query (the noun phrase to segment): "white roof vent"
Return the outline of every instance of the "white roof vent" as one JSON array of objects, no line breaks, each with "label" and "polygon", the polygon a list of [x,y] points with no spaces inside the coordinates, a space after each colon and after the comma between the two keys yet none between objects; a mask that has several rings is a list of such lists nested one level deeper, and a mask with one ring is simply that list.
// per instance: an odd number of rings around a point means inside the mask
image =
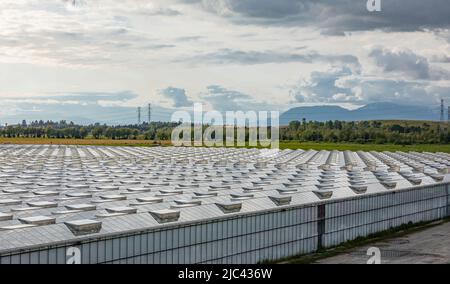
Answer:
[{"label": "white roof vent", "polygon": [[109,191],[110,190],[119,190],[119,187],[117,186],[110,185],[107,185],[103,186],[96,186],[96,189],[101,190]]},{"label": "white roof vent", "polygon": [[252,192],[257,191],[261,191],[264,189],[261,187],[243,187],[244,192]]},{"label": "white roof vent", "polygon": [[163,198],[150,196],[151,197],[141,197],[136,199],[139,203],[135,204],[137,205],[141,205],[150,204],[159,203],[163,202]]},{"label": "white roof vent", "polygon": [[304,185],[301,183],[294,183],[290,182],[292,183],[283,183],[283,187],[284,186],[288,188],[301,187]]},{"label": "white roof vent", "polygon": [[254,167],[258,169],[264,168],[267,167],[267,162],[258,162],[254,164]]},{"label": "white roof vent", "polygon": [[307,179],[303,177],[296,177],[292,178],[288,178],[288,181],[292,183],[298,183],[307,181]]},{"label": "white roof vent", "polygon": [[236,163],[232,165],[235,167],[242,167],[247,165],[247,162],[245,161],[238,161],[240,162],[236,162]]},{"label": "white roof vent", "polygon": [[420,185],[422,183],[422,179],[414,177],[411,177],[406,179],[414,185]]},{"label": "white roof vent", "polygon": [[358,184],[365,183],[365,180],[367,179],[361,178],[350,178],[349,181],[352,184]]},{"label": "white roof vent", "polygon": [[18,220],[23,223],[26,224],[30,224],[40,226],[46,225],[55,224],[57,218],[45,216],[32,216],[34,217],[29,217],[19,218]]},{"label": "white roof vent", "polygon": [[220,167],[227,166],[227,160],[221,160],[216,162],[212,165],[215,167]]},{"label": "white roof vent", "polygon": [[274,176],[269,175],[265,177],[260,177],[260,180],[263,181],[268,182],[276,180],[276,177]]},{"label": "white roof vent", "polygon": [[110,213],[116,213],[129,214],[133,214],[137,213],[137,209],[135,208],[123,206],[122,207],[118,207],[106,208],[105,210],[109,212]]},{"label": "white roof vent", "polygon": [[27,181],[11,181],[11,184],[22,186],[33,185],[33,182]]},{"label": "white roof vent", "polygon": [[253,181],[252,184],[256,186],[261,185],[269,185],[271,184],[270,181]]},{"label": "white roof vent", "polygon": [[4,206],[13,205],[18,205],[22,203],[22,201],[21,200],[11,199],[0,199],[0,205],[6,205]]},{"label": "white roof vent", "polygon": [[89,188],[89,185],[85,184],[69,184],[65,186],[72,189],[85,189]]},{"label": "white roof vent", "polygon": [[26,204],[32,207],[47,208],[54,208],[58,206],[59,205],[55,202],[43,201],[38,201],[36,202],[29,202]]},{"label": "white roof vent", "polygon": [[38,186],[47,187],[57,187],[61,185],[59,183],[51,182],[41,182],[37,183]]},{"label": "white roof vent", "polygon": [[368,187],[366,186],[368,185],[359,184],[356,184],[349,186],[355,193],[360,194],[364,193],[366,192]]},{"label": "white roof vent", "polygon": [[123,180],[119,182],[126,185],[136,185],[141,183],[140,181],[132,180]]},{"label": "white roof vent", "polygon": [[[79,182],[83,182],[87,180],[86,178],[80,177],[74,177],[70,178],[67,178],[68,181]],[[83,185],[77,185],[76,187],[72,187],[75,188],[80,189],[83,188],[87,188],[82,186]]]},{"label": "white roof vent", "polygon": [[100,231],[102,227],[102,222],[100,221],[84,219],[83,220],[67,221],[65,224],[75,236],[91,234],[100,232]]},{"label": "white roof vent", "polygon": [[93,181],[97,183],[112,183],[113,181],[113,180],[108,178],[105,178],[101,179],[94,179]]},{"label": "white roof vent", "polygon": [[443,175],[435,174],[430,174],[430,178],[431,176],[434,180],[439,181],[443,181],[444,177]]},{"label": "white roof vent", "polygon": [[117,201],[122,200],[126,200],[127,198],[126,196],[113,194],[111,195],[101,195],[100,198],[104,200],[112,200]]},{"label": "white roof vent", "polygon": [[240,211],[242,207],[242,203],[240,202],[225,202],[221,203],[216,203],[216,206],[226,214],[231,213],[235,213]]},{"label": "white roof vent", "polygon": [[148,182],[149,185],[154,186],[168,186],[169,184],[169,182]]},{"label": "white roof vent", "polygon": [[71,205],[66,205],[65,207],[70,210],[85,211],[91,211],[96,210],[96,206],[95,205],[87,204],[69,204]]},{"label": "white roof vent", "polygon": [[12,220],[13,216],[13,214],[3,213],[0,212],[0,221],[3,221]]},{"label": "white roof vent", "polygon": [[321,199],[327,199],[332,197],[333,193],[333,191],[328,189],[321,189],[319,190],[313,190],[314,193]]},{"label": "white roof vent", "polygon": [[415,171],[418,172],[424,172],[424,166],[418,165],[416,166],[412,166]]},{"label": "white roof vent", "polygon": [[199,186],[199,184],[178,184],[178,187],[185,188],[198,188]]},{"label": "white roof vent", "polygon": [[398,182],[386,180],[384,181],[379,182],[384,186],[389,189],[392,189],[396,187],[397,183]]},{"label": "white roof vent", "polygon": [[275,168],[282,170],[287,170],[288,166],[287,164],[275,164]]},{"label": "white roof vent", "polygon": [[151,189],[146,187],[131,187],[133,188],[128,188],[127,191],[133,193],[149,192],[151,191]]},{"label": "white roof vent", "polygon": [[239,180],[223,180],[222,183],[223,184],[225,185],[230,184],[238,184],[242,182]]},{"label": "white roof vent", "polygon": [[171,205],[171,208],[179,208],[188,207],[197,206],[202,204],[202,201],[198,200],[174,200],[175,204]]},{"label": "white roof vent", "polygon": [[67,193],[66,195],[67,197],[80,198],[91,198],[92,196],[92,194],[90,193]]},{"label": "white roof vent", "polygon": [[35,195],[46,196],[56,196],[60,194],[59,192],[55,191],[38,191],[34,192]]},{"label": "white roof vent", "polygon": [[195,196],[192,198],[204,198],[217,196],[219,194],[216,192],[194,192]]},{"label": "white roof vent", "polygon": [[269,196],[270,199],[278,206],[289,205],[292,199],[292,196]]},{"label": "white roof vent", "polygon": [[297,192],[298,190],[294,188],[280,188],[282,189],[277,189],[277,191],[281,194],[293,194]]},{"label": "white roof vent", "polygon": [[27,193],[30,191],[25,189],[8,188],[3,190],[4,193],[13,194],[18,194]]},{"label": "white roof vent", "polygon": [[167,209],[164,209],[160,210],[156,210],[148,212],[159,222],[157,223],[164,223],[173,222],[177,221],[180,217],[180,211],[173,210]]},{"label": "white roof vent", "polygon": [[326,183],[322,184],[316,184],[316,187],[319,189],[325,189],[323,190],[327,189],[330,190],[334,188],[335,183]]},{"label": "white roof vent", "polygon": [[196,182],[212,182],[212,179],[210,178],[194,178],[193,181]]},{"label": "white roof vent", "polygon": [[248,179],[248,177],[246,176],[232,176],[233,181],[236,181]]},{"label": "white roof vent", "polygon": [[254,197],[254,194],[246,193],[233,193],[229,195],[231,196],[233,200],[244,200],[249,199]]},{"label": "white roof vent", "polygon": [[227,185],[218,185],[220,186],[215,185],[211,185],[208,187],[210,187],[209,191],[215,191],[226,190],[231,189],[231,186]]},{"label": "white roof vent", "polygon": [[183,193],[183,190],[177,189],[169,190],[170,189],[166,190],[160,190],[160,193],[156,196],[165,196],[178,195]]}]

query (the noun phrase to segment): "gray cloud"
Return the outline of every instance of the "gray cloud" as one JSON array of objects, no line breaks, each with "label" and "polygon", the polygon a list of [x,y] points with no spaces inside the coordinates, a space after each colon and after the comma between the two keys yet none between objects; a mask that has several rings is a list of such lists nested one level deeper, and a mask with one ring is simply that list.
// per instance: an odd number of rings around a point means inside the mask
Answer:
[{"label": "gray cloud", "polygon": [[186,93],[185,89],[177,88],[173,87],[169,87],[160,91],[161,94],[165,97],[169,99],[173,102],[173,106],[176,107],[183,107],[190,106],[192,105],[192,101],[190,101],[186,94]]},{"label": "gray cloud", "polygon": [[323,102],[333,103],[338,102],[357,102],[358,100],[353,94],[351,89],[338,85],[337,81],[343,77],[352,75],[352,72],[349,68],[344,67],[325,72],[313,72],[309,81],[305,81],[301,82],[296,86],[290,90],[290,95],[298,102],[314,102],[312,103]]},{"label": "gray cloud", "polygon": [[236,64],[249,65],[273,63],[282,63],[297,62],[310,63],[319,62],[332,63],[347,64],[358,70],[361,66],[357,57],[352,55],[325,55],[312,52],[305,54],[289,53],[285,53],[274,51],[246,51],[227,49],[221,49],[221,50],[214,52],[201,55],[194,57],[192,61],[197,62],[204,62],[218,64]]},{"label": "gray cloud", "polygon": [[[87,0],[77,1],[70,0],[57,2],[48,1],[30,1],[33,3],[20,2],[16,4],[7,6],[11,17],[5,19],[6,27],[0,32],[0,56],[15,57],[11,54],[16,54],[15,60],[19,62],[59,65],[94,67],[101,65],[110,65],[121,66],[125,63],[143,65],[143,59],[154,57],[155,51],[177,47],[169,41],[153,37],[146,33],[139,32],[135,27],[134,19],[156,16],[169,17],[180,13],[167,7],[156,5],[150,5],[144,1],[132,1],[128,3],[99,3]],[[26,22],[14,20],[17,15],[28,18]],[[139,59],[128,54],[140,53]],[[8,49],[2,49],[1,47],[10,47],[17,52],[12,52]]]},{"label": "gray cloud", "polygon": [[[119,92],[89,92],[65,93],[60,95],[54,96],[47,96],[46,98],[50,98],[58,100],[76,100],[84,102],[96,102],[100,100],[105,101],[127,101],[138,97],[137,94],[130,91],[123,91]],[[32,98],[39,98],[39,96],[35,96]],[[45,97],[41,96],[40,98],[45,98]]]},{"label": "gray cloud", "polygon": [[183,42],[199,41],[200,40],[206,38],[202,36],[184,36],[176,38],[176,41]]},{"label": "gray cloud", "polygon": [[432,61],[434,62],[445,63],[450,63],[450,56],[442,54],[443,55],[437,55],[432,57]]},{"label": "gray cloud", "polygon": [[412,52],[408,50],[394,52],[390,50],[377,47],[370,52],[370,56],[374,58],[376,62],[377,66],[382,67],[383,71],[388,72],[398,72],[403,73],[410,77],[414,79],[428,79],[431,77],[430,72],[430,67],[428,61],[425,57],[419,56]]},{"label": "gray cloud", "polygon": [[253,95],[243,93],[239,91],[233,90],[228,89],[218,85],[211,85],[206,87],[208,92],[201,94],[201,99],[211,104],[214,109],[220,111],[246,111],[275,110],[281,107],[275,102],[267,103],[259,100]]},{"label": "gray cloud", "polygon": [[[183,14],[179,11],[171,8],[163,7],[159,7],[156,9],[149,9],[147,5],[146,1],[136,1],[129,3],[123,3],[123,10],[135,10],[138,14],[146,16],[177,16]],[[96,1],[80,0],[62,0],[65,4],[68,9],[93,9],[98,8],[99,3],[96,3]]]},{"label": "gray cloud", "polygon": [[138,95],[130,91],[124,91],[120,92],[92,92],[52,93],[48,93],[44,95],[25,96],[17,97],[0,97],[0,100],[17,101],[25,102],[30,101],[40,102],[42,104],[48,102],[52,104],[66,104],[68,101],[72,104],[96,104],[100,101],[106,101],[110,102],[119,101],[127,101],[138,97]]},{"label": "gray cloud", "polygon": [[202,96],[202,98],[209,102],[216,110],[222,111],[235,110],[242,109],[242,106],[246,103],[253,103],[253,98],[249,95],[236,91],[227,89],[217,85],[212,85],[207,87],[207,93]]},{"label": "gray cloud", "polygon": [[344,32],[379,29],[394,31],[417,31],[417,30],[442,28],[450,26],[450,7],[447,0],[411,0],[407,1],[401,0],[382,0],[382,12],[369,13],[366,8],[367,0],[336,0],[332,1],[324,0],[229,0],[195,1],[190,0],[186,2],[200,4],[204,9],[228,18],[236,23],[249,24],[295,26],[313,26],[322,28],[325,34],[342,35]]},{"label": "gray cloud", "polygon": [[431,67],[427,58],[416,54],[409,50],[402,50],[394,51],[377,47],[371,51],[369,55],[374,58],[377,65],[382,68],[384,72],[391,72],[403,74],[412,79],[430,80],[448,79],[449,75],[446,71]]},{"label": "gray cloud", "polygon": [[428,81],[421,81],[421,82],[396,79],[367,78],[354,73],[349,69],[344,67],[324,72],[312,72],[310,80],[300,82],[290,90],[290,95],[296,102],[309,103],[345,103],[364,104],[376,102],[392,102],[400,104],[423,105],[431,105],[439,103],[440,98],[445,98],[450,99],[450,86],[438,86],[434,85]]}]

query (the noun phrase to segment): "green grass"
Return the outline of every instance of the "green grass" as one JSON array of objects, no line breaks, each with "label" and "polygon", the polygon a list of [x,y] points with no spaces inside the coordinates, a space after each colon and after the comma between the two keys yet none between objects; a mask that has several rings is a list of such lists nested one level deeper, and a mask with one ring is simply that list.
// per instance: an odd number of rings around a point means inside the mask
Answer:
[{"label": "green grass", "polygon": [[126,146],[147,147],[163,145],[169,145],[171,141],[138,140],[98,139],[93,139],[89,138],[83,139],[76,139],[68,138],[70,139],[46,138],[8,138],[0,137],[0,144],[25,144],[40,145],[44,144],[61,145],[78,145],[101,146]]},{"label": "green grass", "polygon": [[345,150],[356,151],[360,150],[365,151],[407,151],[430,152],[443,152],[450,153],[450,144],[428,144],[406,145],[384,144],[364,144],[342,143],[322,143],[308,142],[286,141],[280,141],[280,149],[302,149],[306,150],[310,149],[319,150],[338,150],[343,151]]},{"label": "green grass", "polygon": [[[429,144],[407,145],[381,144],[366,144],[344,143],[324,143],[308,142],[286,141],[280,141],[280,149],[302,149],[307,150],[311,149],[318,150],[347,150],[356,151],[360,150],[367,151],[407,151],[430,152],[443,152],[450,153],[450,144]],[[84,145],[107,146],[130,146],[145,147],[162,145],[163,146],[170,146],[170,141],[133,140],[91,139],[70,139],[36,138],[6,138],[0,137],[0,144],[44,144],[67,145]]]}]

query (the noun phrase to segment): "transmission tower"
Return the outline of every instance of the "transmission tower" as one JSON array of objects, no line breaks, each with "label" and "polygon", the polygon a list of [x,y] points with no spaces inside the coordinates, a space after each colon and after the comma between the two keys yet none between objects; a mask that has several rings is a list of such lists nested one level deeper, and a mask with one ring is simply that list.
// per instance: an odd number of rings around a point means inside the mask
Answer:
[{"label": "transmission tower", "polygon": [[448,106],[448,118],[447,122],[450,123],[450,106]]},{"label": "transmission tower", "polygon": [[151,105],[149,102],[148,107],[148,122],[150,125],[151,119]]},{"label": "transmission tower", "polygon": [[141,107],[139,107],[137,108],[138,118],[138,123],[140,126],[141,122]]}]

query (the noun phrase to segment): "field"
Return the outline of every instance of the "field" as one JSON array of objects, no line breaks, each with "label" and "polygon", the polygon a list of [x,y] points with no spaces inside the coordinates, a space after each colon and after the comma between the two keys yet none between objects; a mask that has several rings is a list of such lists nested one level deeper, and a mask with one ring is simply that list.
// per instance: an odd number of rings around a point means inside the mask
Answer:
[{"label": "field", "polygon": [[164,141],[142,140],[123,140],[101,139],[70,139],[36,138],[0,138],[0,144],[37,144],[70,145],[83,145],[106,146],[149,146],[170,145],[170,141]]},{"label": "field", "polygon": [[443,152],[450,153],[450,144],[429,144],[407,145],[381,144],[366,144],[336,143],[325,143],[303,142],[282,141],[280,144],[280,149],[303,149],[326,150],[338,150],[342,151],[347,150],[356,151],[360,150],[365,151],[403,151],[432,152]]},{"label": "field", "polygon": [[[380,144],[362,144],[340,143],[320,143],[308,142],[280,141],[280,149],[298,149],[331,150],[338,150],[342,151],[347,150],[356,151],[360,150],[365,151],[407,151],[430,152],[443,152],[450,153],[450,144],[430,144],[408,145]],[[154,146],[170,146],[170,141],[136,140],[123,140],[101,139],[59,139],[37,138],[0,138],[0,144],[42,144],[65,145],[85,145],[108,146],[135,146],[139,147]]]}]

